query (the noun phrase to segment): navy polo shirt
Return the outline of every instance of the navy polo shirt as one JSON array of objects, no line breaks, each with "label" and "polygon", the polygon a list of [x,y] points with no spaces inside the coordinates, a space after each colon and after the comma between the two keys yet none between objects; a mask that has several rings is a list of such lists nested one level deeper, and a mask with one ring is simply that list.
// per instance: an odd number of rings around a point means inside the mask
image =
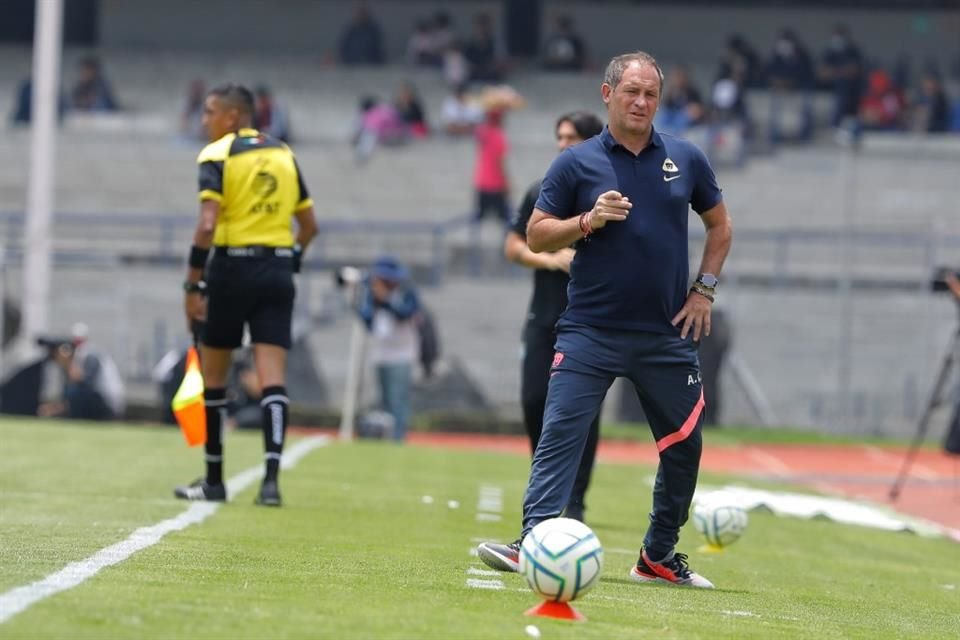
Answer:
[{"label": "navy polo shirt", "polygon": [[617,143],[606,126],[601,134],[566,150],[557,157],[544,177],[536,208],[559,218],[569,218],[591,210],[599,195],[613,189],[628,197],[633,206],[624,222],[611,222],[577,244],[568,291],[569,304],[562,318],[591,326],[679,335],[679,329],[670,323],[687,298],[689,281],[688,236],[689,207],[700,214],[719,204],[723,199],[713,171],[703,152],[690,142],[654,131],[647,147],[637,155]]}]

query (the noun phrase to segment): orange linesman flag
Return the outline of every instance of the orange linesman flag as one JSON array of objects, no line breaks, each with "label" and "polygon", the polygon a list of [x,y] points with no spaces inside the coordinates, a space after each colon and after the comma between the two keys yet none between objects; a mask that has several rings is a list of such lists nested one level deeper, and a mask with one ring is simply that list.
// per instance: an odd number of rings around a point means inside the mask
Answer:
[{"label": "orange linesman flag", "polygon": [[206,440],[206,419],[203,394],[204,386],[202,375],[200,370],[198,353],[195,347],[188,348],[184,377],[172,401],[172,408],[174,415],[189,446],[195,446],[204,444]]}]

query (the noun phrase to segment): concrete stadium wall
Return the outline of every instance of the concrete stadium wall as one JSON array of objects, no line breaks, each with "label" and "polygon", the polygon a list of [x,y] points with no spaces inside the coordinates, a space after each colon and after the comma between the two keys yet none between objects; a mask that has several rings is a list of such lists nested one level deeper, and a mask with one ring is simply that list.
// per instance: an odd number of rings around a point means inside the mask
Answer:
[{"label": "concrete stadium wall", "polygon": [[[931,56],[942,59],[960,54],[960,11],[862,10],[723,8],[617,3],[545,1],[542,7],[543,33],[547,34],[556,14],[570,13],[588,42],[594,61],[600,65],[613,54],[640,48],[650,51],[659,57],[696,63],[714,60],[728,34],[740,31],[765,55],[770,50],[777,28],[787,25],[795,29],[813,52],[820,53],[835,22],[848,23],[865,51],[882,62],[889,62],[902,51],[919,61]],[[223,0],[170,0],[161,3],[124,0],[102,0],[100,30],[102,47],[194,50],[253,50],[265,53],[293,52],[321,54],[335,49],[339,34],[355,8],[353,0],[278,0],[274,2]],[[384,30],[388,54],[394,59],[401,59],[416,19],[442,8],[449,12],[461,34],[467,34],[473,15],[486,10],[498,21],[502,15],[502,3],[494,0],[471,0],[452,3],[423,0],[396,1],[376,0],[367,3]]]}]

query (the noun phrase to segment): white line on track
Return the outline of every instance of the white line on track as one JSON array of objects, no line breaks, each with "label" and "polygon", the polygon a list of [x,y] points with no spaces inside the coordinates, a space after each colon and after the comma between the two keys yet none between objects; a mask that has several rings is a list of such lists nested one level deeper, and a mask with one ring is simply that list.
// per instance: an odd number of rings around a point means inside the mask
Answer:
[{"label": "white line on track", "polygon": [[756,462],[768,472],[777,475],[787,476],[791,474],[791,468],[773,454],[751,447],[746,449],[747,455]]},{"label": "white line on track", "polygon": [[[868,457],[882,463],[890,463],[892,467],[899,469],[903,461],[903,455],[896,455],[890,452],[884,450],[877,446],[867,445],[864,450]],[[914,461],[911,467],[912,474],[921,479],[929,481],[933,481],[941,479],[941,475],[928,466],[922,463]]]},{"label": "white line on track", "polygon": [[[153,525],[137,529],[125,540],[104,548],[86,559],[71,563],[62,569],[38,581],[12,589],[0,595],[0,624],[44,599],[77,586],[92,577],[102,569],[120,563],[135,553],[159,542],[166,534],[183,529],[203,521],[216,512],[222,503],[196,502],[178,515]],[[327,436],[318,436],[304,439],[291,446],[283,456],[282,467],[291,468],[310,451],[328,444],[331,439]],[[262,477],[262,464],[242,472],[227,481],[227,488],[230,495],[239,493]]]}]

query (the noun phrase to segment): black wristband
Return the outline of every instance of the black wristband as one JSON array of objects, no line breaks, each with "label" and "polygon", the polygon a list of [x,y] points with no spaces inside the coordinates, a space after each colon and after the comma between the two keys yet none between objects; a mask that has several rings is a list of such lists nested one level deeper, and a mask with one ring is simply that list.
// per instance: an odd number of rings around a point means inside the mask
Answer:
[{"label": "black wristband", "polygon": [[210,248],[203,248],[192,244],[190,251],[188,263],[191,268],[205,270],[210,250]]}]

